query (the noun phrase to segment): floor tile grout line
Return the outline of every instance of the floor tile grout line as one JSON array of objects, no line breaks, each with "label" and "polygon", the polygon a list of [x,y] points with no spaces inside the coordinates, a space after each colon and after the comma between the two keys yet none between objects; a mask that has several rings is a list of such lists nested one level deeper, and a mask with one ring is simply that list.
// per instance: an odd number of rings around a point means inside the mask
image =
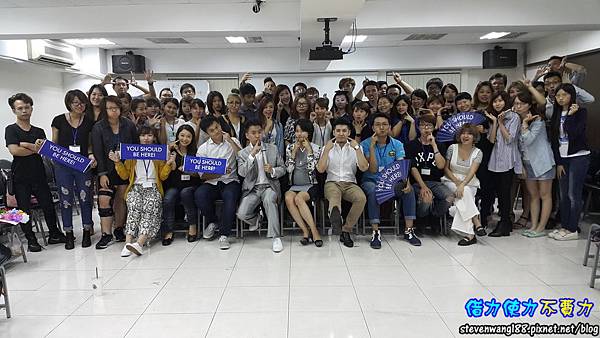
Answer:
[{"label": "floor tile grout line", "polygon": [[[398,259],[409,275],[412,278],[415,285],[421,292],[435,311],[439,318],[452,336],[455,336],[452,329],[450,329],[448,325],[445,321],[433,303],[429,298],[423,288],[421,287],[416,279],[402,260],[398,254],[398,253],[390,243],[385,238],[385,241],[392,250],[397,259]],[[442,245],[441,245],[436,241],[432,238],[433,242],[445,251]],[[411,244],[406,244],[409,245]]]},{"label": "floor tile grout line", "polygon": [[209,324],[207,328],[205,333],[204,338],[208,337],[211,328],[215,318],[217,314],[221,303],[225,293],[226,292],[238,262],[241,256],[243,250],[244,248],[245,242],[246,241],[242,238],[237,239],[242,243],[235,261],[232,267],[228,278],[227,277],[227,282],[226,282],[216,307],[213,313]]},{"label": "floor tile grout line", "polygon": [[[366,320],[366,315],[357,292],[356,287],[352,278],[352,274],[350,272],[350,268],[346,259],[346,257],[344,253],[344,248],[342,248],[342,246],[339,241],[335,241],[335,239],[336,235],[332,235],[333,239],[333,240],[329,242],[335,242],[338,246],[341,252],[345,265],[348,276],[350,280],[357,302],[361,311],[361,314],[363,318],[364,324],[370,337],[373,337],[372,336],[367,319]],[[352,250],[351,248],[348,249]]]},{"label": "floor tile grout line", "polygon": [[291,320],[290,316],[291,290],[292,266],[292,263],[293,245],[292,246],[294,235],[293,237],[293,233],[290,237],[289,248],[290,246],[290,255],[289,260],[290,262],[288,270],[288,293],[287,320],[287,324],[286,337],[289,338],[290,332],[290,326]]},{"label": "floor tile grout line", "polygon": [[[163,285],[154,296],[143,311],[138,316],[136,319],[125,333],[123,337],[127,336],[135,326],[140,319],[145,313],[165,287],[172,278],[177,271],[181,266],[185,260],[190,255],[193,250],[198,244],[197,241],[193,246],[191,250],[184,256],[180,263]],[[130,262],[124,266],[123,266],[122,270],[124,270],[127,265],[131,264],[132,260],[130,258]],[[137,271],[133,269],[129,271]],[[160,269],[163,270],[165,269]]]}]

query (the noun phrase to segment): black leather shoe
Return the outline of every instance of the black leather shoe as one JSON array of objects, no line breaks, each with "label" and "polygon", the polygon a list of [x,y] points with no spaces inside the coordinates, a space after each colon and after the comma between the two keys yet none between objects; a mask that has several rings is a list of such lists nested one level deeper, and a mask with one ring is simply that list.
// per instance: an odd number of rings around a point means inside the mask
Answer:
[{"label": "black leather shoe", "polygon": [[66,234],[66,239],[65,248],[66,250],[70,250],[74,249],[75,243],[74,244],[75,238],[73,232],[74,231],[67,231]]},{"label": "black leather shoe", "polygon": [[90,247],[91,245],[91,230],[83,230],[82,246],[83,248]]},{"label": "black leather shoe", "polygon": [[58,231],[59,232],[51,233],[48,239],[48,244],[55,244],[66,243],[66,241],[67,241],[65,236],[62,232]]},{"label": "black leather shoe", "polygon": [[169,238],[163,238],[162,242],[162,246],[167,246],[171,245],[173,241],[173,237]]},{"label": "black leather shoe", "polygon": [[126,238],[124,231],[124,227],[118,227],[120,228],[115,228],[113,232],[114,236],[116,242],[123,242],[127,239]]},{"label": "black leather shoe", "polygon": [[461,239],[458,243],[459,246],[468,246],[477,243],[477,239],[475,236],[471,239],[465,238]]},{"label": "black leather shoe", "polygon": [[31,238],[28,238],[28,251],[33,252],[39,252],[43,249],[42,248],[35,237]]},{"label": "black leather shoe", "polygon": [[493,232],[488,235],[490,237],[495,237],[510,236],[510,232],[504,232],[502,231],[498,228],[496,228]]},{"label": "black leather shoe", "polygon": [[342,225],[342,219],[340,211],[337,207],[335,207],[331,210],[330,215],[330,221],[332,229],[332,233],[335,235],[340,234]]},{"label": "black leather shoe", "polygon": [[198,236],[197,234],[193,235],[188,234],[187,237],[187,241],[191,243],[191,242],[195,242],[197,240]]},{"label": "black leather shoe", "polygon": [[487,235],[487,234],[484,227],[482,226],[478,228],[475,231],[476,235],[482,237]]},{"label": "black leather shoe", "polygon": [[345,246],[350,248],[353,247],[354,243],[352,239],[351,238],[350,233],[348,232],[343,231],[340,236],[340,243],[341,241],[344,245]]}]

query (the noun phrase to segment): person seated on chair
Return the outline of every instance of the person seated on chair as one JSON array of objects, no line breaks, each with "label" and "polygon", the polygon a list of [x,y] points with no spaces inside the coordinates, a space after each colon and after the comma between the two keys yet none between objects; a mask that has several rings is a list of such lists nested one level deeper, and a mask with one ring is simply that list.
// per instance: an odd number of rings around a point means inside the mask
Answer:
[{"label": "person seated on chair", "polygon": [[[352,123],[342,118],[338,118],[333,122],[334,139],[329,140],[323,149],[316,169],[321,173],[327,172],[327,177],[324,189],[324,194],[329,204],[329,217],[334,233],[339,233],[341,229],[340,241],[347,247],[353,247],[354,243],[350,235],[362,212],[366,203],[366,197],[361,188],[357,185],[356,174],[357,167],[363,172],[368,169],[369,164],[363,153],[362,149],[356,140],[350,138]],[[344,223],[342,222],[341,209],[341,199],[348,201],[353,204]]]},{"label": "person seated on chair", "polygon": [[232,137],[221,129],[221,125],[215,115],[208,115],[200,121],[200,128],[211,137],[198,148],[197,156],[224,159],[228,160],[225,174],[201,173],[200,177],[206,181],[195,191],[195,202],[208,224],[203,233],[204,239],[211,239],[214,235],[216,227],[215,202],[220,198],[223,202],[223,213],[219,228],[219,247],[223,250],[230,249],[230,244],[228,238],[235,223],[235,213],[241,193],[241,187],[237,174],[236,156],[241,149],[241,145],[237,139]]},{"label": "person seated on chair", "polygon": [[475,200],[475,196],[480,185],[476,173],[483,158],[483,152],[475,146],[480,137],[477,126],[467,123],[462,126],[456,134],[457,143],[450,145],[446,156],[445,173],[445,177],[442,178],[442,182],[453,192],[455,197],[454,204],[450,209],[450,213],[453,217],[452,230],[465,237],[458,242],[458,246],[466,246],[474,244],[478,241],[475,235],[480,236],[485,236],[486,232],[479,218],[479,212]]},{"label": "person seated on chair", "polygon": [[[16,117],[16,123],[9,125],[5,128],[5,138],[7,147],[13,158],[11,169],[13,180],[14,192],[18,208],[31,216],[31,194],[35,196],[43,212],[50,233],[49,244],[66,243],[66,238],[57,225],[57,217],[46,175],[44,164],[42,158],[38,153],[46,137],[44,130],[38,127],[33,126],[30,121],[33,109],[33,99],[25,93],[18,93],[8,98],[8,103]],[[26,223],[21,223],[21,228],[28,242],[28,250],[32,252],[38,252],[42,249],[38,242],[35,234],[32,230],[32,223],[31,219]]]},{"label": "person seated on chair", "polygon": [[317,247],[321,247],[323,244],[312,214],[307,204],[310,201],[316,203],[318,195],[318,183],[315,170],[319,159],[320,152],[320,148],[317,144],[309,142],[313,137],[314,128],[313,124],[307,119],[301,119],[296,122],[295,128],[296,132],[296,142],[292,144],[288,145],[286,153],[287,160],[286,165],[289,176],[290,188],[285,194],[285,200],[288,211],[296,223],[301,229],[303,233],[303,238],[299,241],[303,245],[308,245],[312,239]]},{"label": "person seated on chair", "polygon": [[443,144],[437,144],[433,133],[436,119],[433,115],[425,114],[420,117],[418,127],[420,131],[420,137],[406,144],[406,150],[407,157],[414,161],[414,165],[411,169],[411,173],[416,183],[412,184],[417,198],[417,217],[425,217],[430,214],[435,217],[443,217],[446,213],[454,200],[452,192],[440,180],[444,174],[445,162],[445,148]]},{"label": "person seated on chair", "polygon": [[[369,160],[369,170],[363,174],[361,186],[367,197],[367,204],[368,218],[373,230],[370,246],[375,249],[381,249],[381,237],[379,232],[380,218],[380,206],[377,200],[376,191],[377,183],[384,168],[396,161],[403,159],[405,154],[403,145],[400,141],[389,136],[391,125],[389,116],[384,113],[375,113],[373,120],[373,128],[374,134],[360,143],[366,158]],[[417,246],[421,246],[421,241],[414,235],[413,226],[413,222],[416,217],[416,205],[415,196],[409,181],[404,182],[404,188],[398,187],[397,192],[396,199],[401,203],[405,220],[406,227],[404,237],[410,244]]]},{"label": "person seated on chair", "polygon": [[262,202],[268,222],[268,230],[267,237],[273,237],[272,248],[275,253],[283,250],[283,245],[280,238],[281,232],[279,218],[279,197],[281,193],[279,178],[284,176],[286,172],[283,160],[275,145],[261,141],[263,132],[261,122],[257,120],[248,120],[245,127],[246,135],[249,144],[239,152],[237,158],[239,175],[245,178],[242,187],[242,199],[238,209],[237,216],[240,220],[250,225],[250,231],[257,230],[260,226],[261,218],[257,212],[257,209]]}]

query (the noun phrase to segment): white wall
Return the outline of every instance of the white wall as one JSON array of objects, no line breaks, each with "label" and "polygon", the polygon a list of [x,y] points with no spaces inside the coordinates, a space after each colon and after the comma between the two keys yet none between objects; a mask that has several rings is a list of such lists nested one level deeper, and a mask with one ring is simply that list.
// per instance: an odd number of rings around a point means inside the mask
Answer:
[{"label": "white wall", "polygon": [[15,122],[15,118],[13,113],[9,106],[7,101],[10,96],[18,92],[24,92],[31,96],[34,102],[34,108],[31,123],[44,129],[48,137],[51,137],[51,122],[54,117],[59,114],[65,112],[64,99],[65,92],[62,85],[62,74],[53,69],[27,63],[19,63],[0,59],[0,96],[1,100],[0,107],[3,127],[0,130],[0,134],[3,144],[0,148],[0,158],[13,160],[5,145],[4,140],[5,126]]},{"label": "white wall", "polygon": [[569,32],[557,33],[545,38],[535,40],[527,44],[527,53],[526,64],[529,64],[546,61],[551,56],[556,55],[560,56],[578,53],[600,49],[600,31],[577,31],[573,32]]}]

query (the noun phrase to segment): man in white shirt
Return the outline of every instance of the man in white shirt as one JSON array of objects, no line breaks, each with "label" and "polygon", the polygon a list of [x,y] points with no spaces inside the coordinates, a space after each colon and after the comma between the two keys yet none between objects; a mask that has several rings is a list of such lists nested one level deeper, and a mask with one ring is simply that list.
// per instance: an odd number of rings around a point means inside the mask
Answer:
[{"label": "man in white shirt", "polygon": [[213,237],[216,228],[215,201],[219,199],[223,200],[223,212],[219,228],[219,243],[220,249],[225,250],[230,248],[228,237],[235,222],[235,217],[237,206],[241,193],[241,186],[237,174],[236,156],[241,149],[241,145],[237,139],[231,138],[229,134],[222,131],[220,124],[216,118],[212,116],[206,116],[200,123],[200,128],[209,135],[210,139],[200,146],[197,152],[197,156],[223,159],[227,159],[227,164],[226,173],[222,175],[218,174],[201,174],[201,178],[206,181],[195,191],[195,201],[197,206],[209,224],[205,230],[203,236],[206,240]]},{"label": "man in white shirt", "polygon": [[273,238],[272,248],[275,253],[283,250],[279,220],[279,210],[278,203],[281,195],[279,178],[285,176],[286,172],[283,160],[276,146],[265,142],[261,142],[263,134],[261,122],[257,120],[247,120],[245,127],[248,145],[238,153],[237,159],[239,175],[245,178],[242,186],[243,196],[236,216],[242,221],[250,225],[251,232],[259,228],[261,220],[256,210],[262,202],[268,222],[268,231],[267,236]]},{"label": "man in white shirt", "polygon": [[[354,226],[357,222],[366,204],[366,197],[361,188],[357,185],[356,176],[357,167],[364,172],[370,166],[359,144],[353,139],[349,138],[352,125],[349,121],[339,118],[333,122],[334,139],[328,141],[323,150],[316,169],[321,173],[327,172],[327,178],[324,189],[324,194],[329,203],[329,216],[334,232],[341,230],[340,240],[346,247],[353,247],[353,242],[350,235]],[[341,199],[353,203],[342,228],[341,205]]]}]

